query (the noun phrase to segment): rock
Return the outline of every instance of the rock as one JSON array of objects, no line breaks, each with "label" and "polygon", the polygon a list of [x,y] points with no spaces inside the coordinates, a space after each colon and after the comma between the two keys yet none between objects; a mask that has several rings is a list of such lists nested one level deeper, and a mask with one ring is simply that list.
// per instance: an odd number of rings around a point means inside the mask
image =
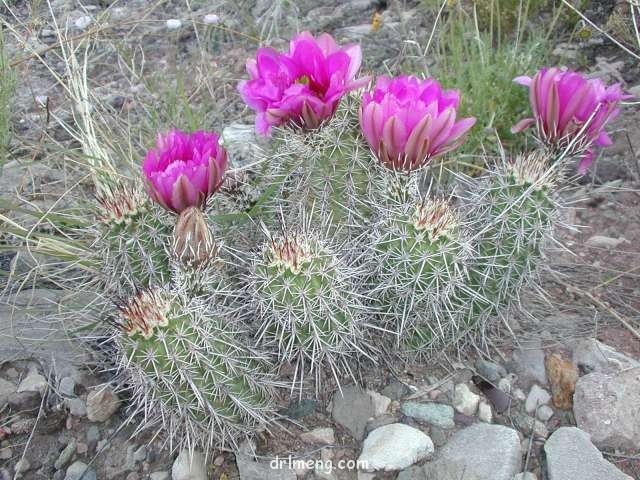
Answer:
[{"label": "rock", "polygon": [[599,449],[614,448],[635,451],[640,443],[640,368],[634,368],[615,374],[607,374],[596,372],[584,376],[579,379],[576,386],[573,411],[578,427],[591,435],[591,440]]},{"label": "rock", "polygon": [[411,392],[410,388],[406,385],[398,381],[392,381],[380,392],[385,396],[397,401],[401,400],[404,396]]},{"label": "rock", "polygon": [[450,429],[455,427],[454,418],[454,411],[452,407],[448,405],[437,403],[422,403],[410,401],[402,404],[401,408],[401,412],[405,415],[416,419],[439,427],[445,429]]},{"label": "rock", "polygon": [[236,454],[236,464],[238,468],[240,480],[297,480],[297,476],[295,472],[289,464],[289,458],[285,457],[277,457],[269,462],[256,462],[250,456],[243,454]]},{"label": "rock", "polygon": [[17,389],[17,393],[28,392],[38,392],[41,396],[46,392],[48,385],[47,380],[41,375],[37,373],[31,373],[22,380]]},{"label": "rock", "polygon": [[544,351],[541,349],[541,345],[539,341],[535,341],[523,345],[513,353],[513,361],[512,365],[515,372],[518,376],[521,383],[524,387],[528,387],[533,383],[537,383],[542,386],[547,385],[547,379],[544,361],[545,357]]},{"label": "rock", "polygon": [[90,468],[84,463],[80,461],[77,461],[68,467],[64,480],[95,480],[97,479],[95,471]]},{"label": "rock", "polygon": [[207,24],[208,25],[216,25],[220,23],[220,17],[216,14],[205,14],[203,18],[203,23]]},{"label": "rock", "polygon": [[230,164],[235,168],[242,167],[252,163],[258,158],[262,148],[266,146],[265,139],[256,134],[255,126],[252,124],[231,123],[222,129],[222,142],[229,155]]},{"label": "rock", "polygon": [[627,240],[623,238],[619,239],[600,235],[596,235],[591,237],[585,241],[585,245],[592,247],[609,249],[616,248],[622,244],[627,242]]},{"label": "rock", "polygon": [[525,409],[530,415],[537,411],[537,407],[548,404],[551,399],[551,395],[547,391],[536,384],[534,384],[531,388],[525,404]]},{"label": "rock", "polygon": [[84,30],[91,24],[93,20],[91,17],[92,16],[84,15],[75,20],[74,23],[75,28],[79,30]]},{"label": "rock", "polygon": [[80,398],[70,398],[65,400],[65,404],[69,411],[71,415],[78,417],[83,417],[87,415],[87,407],[85,401]]},{"label": "rock", "polygon": [[17,388],[14,384],[10,382],[0,378],[0,411],[7,405],[9,397],[16,392]]},{"label": "rock", "polygon": [[612,464],[604,459],[601,453],[591,442],[587,433],[575,427],[561,427],[553,433],[544,446],[547,463],[547,469],[549,480],[633,480],[630,476],[623,473]]},{"label": "rock", "polygon": [[109,419],[119,407],[120,401],[116,393],[108,387],[103,387],[96,390],[92,390],[89,394],[86,402],[87,416],[90,421],[97,422],[103,422]]},{"label": "rock", "polygon": [[579,339],[573,346],[572,355],[572,361],[578,368],[581,373],[586,374],[597,371],[614,373],[613,372],[640,366],[640,363],[615,350],[615,349],[592,338]]},{"label": "rock", "polygon": [[423,466],[413,466],[401,471],[396,478],[396,480],[425,480],[425,474]]},{"label": "rock", "polygon": [[569,410],[573,407],[573,396],[578,378],[578,371],[571,361],[559,354],[555,353],[548,356],[545,362],[547,372],[547,376],[551,385],[554,406],[560,409]]},{"label": "rock", "polygon": [[296,420],[312,414],[315,412],[318,403],[314,400],[308,399],[304,399],[298,402],[292,402],[289,407],[281,411],[282,414]]},{"label": "rock", "polygon": [[[0,325],[11,326],[0,329],[0,349],[3,359],[22,357],[26,354],[30,357],[43,358],[59,367],[66,364],[88,360],[87,348],[67,333],[84,325],[82,320],[59,314],[58,303],[64,296],[66,305],[70,308],[81,308],[96,299],[84,292],[72,293],[68,290],[36,289],[24,289],[18,294],[8,295],[0,305]],[[3,186],[0,190],[0,198],[6,198],[10,202],[15,201],[15,189],[22,191],[34,183],[37,177],[59,184],[65,183],[62,178],[51,177],[49,170],[40,171],[30,167],[32,174],[26,176],[24,166],[8,163],[4,166],[0,180]],[[42,336],[46,331],[46,341]],[[6,195],[13,193],[13,197]],[[58,193],[55,198],[60,198]]]},{"label": "rock", "polygon": [[177,30],[181,28],[182,26],[182,21],[179,19],[168,19],[166,22],[166,26],[168,30]]},{"label": "rock", "polygon": [[62,396],[69,397],[75,397],[75,388],[76,384],[72,377],[65,377],[61,379],[59,386],[59,392]]},{"label": "rock", "polygon": [[374,408],[374,417],[380,416],[386,413],[390,405],[392,400],[389,398],[374,391],[369,390],[368,393],[372,400]]},{"label": "rock", "polygon": [[526,400],[526,396],[522,390],[518,388],[517,388],[512,391],[513,398],[519,402],[523,402]]},{"label": "rock", "polygon": [[8,447],[4,447],[0,448],[0,460],[7,460],[13,457],[13,452],[12,448]]},{"label": "rock", "polygon": [[454,389],[453,406],[457,411],[465,415],[472,416],[476,413],[480,399],[479,395],[472,392],[466,384],[457,384]]},{"label": "rock", "polygon": [[39,392],[20,392],[22,393],[15,392],[9,396],[7,402],[12,411],[17,412],[25,412],[38,410],[41,404],[41,396]]},{"label": "rock", "polygon": [[367,423],[365,430],[367,434],[377,428],[394,423],[398,423],[400,419],[399,419],[398,415],[392,414],[386,414],[370,419]]},{"label": "rock", "polygon": [[303,442],[315,444],[334,444],[335,442],[334,430],[328,427],[326,428],[319,428],[300,434],[300,438]]},{"label": "rock", "polygon": [[478,418],[482,421],[486,423],[492,423],[493,418],[491,405],[484,401],[480,401],[478,408]]},{"label": "rock", "polygon": [[426,479],[449,480],[513,480],[514,475],[522,470],[522,455],[519,436],[516,431],[507,427],[482,423],[478,423],[462,430],[455,434],[434,460],[424,465],[424,471]]},{"label": "rock", "polygon": [[54,463],[54,467],[56,470],[60,470],[66,466],[69,462],[76,451],[77,444],[75,440],[71,439],[64,449],[62,451]]},{"label": "rock", "polygon": [[172,480],[207,480],[207,471],[204,456],[198,451],[193,451],[192,455],[187,449],[183,449],[175,460],[172,467]]},{"label": "rock", "polygon": [[515,426],[526,435],[533,435],[538,438],[543,439],[547,438],[549,433],[547,427],[540,421],[523,413],[515,413],[512,418]]},{"label": "rock", "polygon": [[167,471],[157,471],[159,472],[154,472],[150,474],[150,480],[169,480],[171,474]]},{"label": "rock", "polygon": [[22,458],[17,462],[16,463],[14,467],[14,470],[16,474],[22,474],[28,471],[31,467],[30,461],[26,458]]},{"label": "rock", "polygon": [[369,418],[374,417],[376,412],[376,407],[373,400],[369,392],[365,391],[354,385],[351,385],[346,387],[342,388],[342,393],[338,390],[334,395],[332,405],[332,416],[334,420],[348,430],[355,439],[360,440],[364,439],[365,428]]},{"label": "rock", "polygon": [[475,361],[475,367],[479,375],[488,381],[493,383],[498,382],[501,378],[506,376],[507,372],[505,368],[495,363],[480,358]]},{"label": "rock", "polygon": [[134,451],[133,456],[133,461],[137,463],[142,462],[146,459],[147,455],[147,448],[145,445],[141,445]]},{"label": "rock", "polygon": [[547,422],[554,414],[554,412],[552,408],[547,405],[542,405],[544,406],[539,407],[537,413],[537,417],[540,421],[545,422]]},{"label": "rock", "polygon": [[381,427],[371,432],[364,441],[361,455],[358,460],[363,470],[372,471],[385,470],[401,470],[431,455],[434,451],[434,446],[429,436],[417,429],[401,423],[396,423]]}]

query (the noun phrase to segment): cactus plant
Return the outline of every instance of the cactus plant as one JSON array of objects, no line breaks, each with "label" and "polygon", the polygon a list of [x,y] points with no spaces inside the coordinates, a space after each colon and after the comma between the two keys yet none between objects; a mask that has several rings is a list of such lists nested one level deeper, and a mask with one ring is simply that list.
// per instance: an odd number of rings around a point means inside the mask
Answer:
[{"label": "cactus plant", "polygon": [[[408,202],[387,210],[374,234],[372,261],[374,274],[371,278],[369,297],[377,299],[380,312],[389,329],[395,332],[399,340],[406,340],[405,329],[411,331],[419,325],[426,327],[430,319],[439,317],[437,309],[465,279],[465,258],[468,249],[465,244],[459,219],[456,213],[445,199],[433,199],[426,196],[416,202]],[[444,334],[442,325],[431,324],[432,328]]]},{"label": "cactus plant", "polygon": [[295,364],[296,370],[293,383],[303,383],[306,371],[315,375],[315,386],[320,387],[322,368],[328,367],[338,381],[341,374],[353,375],[351,365],[353,353],[366,354],[366,348],[362,339],[363,311],[360,299],[355,290],[358,271],[350,265],[348,259],[339,256],[338,249],[332,247],[327,241],[307,227],[297,231],[284,227],[278,236],[267,232],[268,240],[254,262],[251,280],[251,288],[257,302],[261,324],[256,335],[264,346],[273,346],[279,361],[287,361]]},{"label": "cactus plant", "polygon": [[268,424],[271,417],[271,394],[268,375],[263,360],[239,342],[239,335],[230,328],[227,321],[217,312],[201,302],[185,298],[163,289],[142,290],[119,305],[119,312],[112,321],[113,326],[112,339],[119,353],[119,370],[125,384],[132,387],[133,402],[145,417],[139,430],[161,424],[167,431],[171,449],[189,446],[202,448],[206,451],[225,445],[236,447],[239,440],[250,434],[261,424]]}]

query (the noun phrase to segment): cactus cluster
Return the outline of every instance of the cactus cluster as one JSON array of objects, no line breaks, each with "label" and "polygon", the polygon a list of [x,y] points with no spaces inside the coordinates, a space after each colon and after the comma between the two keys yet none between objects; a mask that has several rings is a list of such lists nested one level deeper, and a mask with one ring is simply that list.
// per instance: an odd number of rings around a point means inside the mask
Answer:
[{"label": "cactus cluster", "polygon": [[[134,406],[146,419],[139,428],[163,424],[173,445],[209,448],[221,443],[235,447],[242,438],[275,418],[277,375],[293,366],[291,390],[321,392],[321,383],[357,379],[356,367],[385,353],[426,355],[482,337],[510,307],[517,304],[523,287],[532,281],[559,216],[559,191],[570,155],[588,155],[595,139],[605,142],[602,128],[615,114],[622,93],[581,78],[584,96],[594,97],[582,110],[567,95],[565,74],[558,68],[521,82],[535,88],[534,115],[546,117],[526,120],[519,128],[537,125],[541,148],[504,161],[478,178],[458,177],[451,190],[438,185],[439,197],[421,189],[424,172],[436,158],[456,150],[476,119],[456,119],[461,93],[445,90],[433,79],[379,77],[371,90],[359,95],[353,91],[368,84],[369,78],[355,79],[362,59],[359,46],[339,46],[330,36],[305,33],[293,40],[288,54],[264,47],[247,66],[250,79],[240,84],[240,94],[257,113],[256,124],[259,133],[272,133],[272,149],[254,163],[252,172],[227,171],[227,153],[215,132],[168,132],[145,157],[142,178],[100,185],[91,248],[95,250],[105,278],[102,298],[118,298],[108,330],[124,385],[131,388]],[[574,145],[569,151],[557,152],[564,145]],[[550,96],[539,89],[552,88]]]},{"label": "cactus cluster", "polygon": [[134,403],[146,421],[139,425],[143,428],[162,423],[169,431],[167,438],[171,448],[197,445],[208,450],[220,445],[237,446],[237,442],[260,426],[268,424],[273,414],[270,401],[271,396],[268,371],[260,357],[237,342],[238,333],[231,328],[224,316],[200,302],[182,297],[159,287],[140,292],[118,305],[118,312],[112,320],[114,326],[113,339],[120,353],[119,371],[126,383],[132,386]]}]

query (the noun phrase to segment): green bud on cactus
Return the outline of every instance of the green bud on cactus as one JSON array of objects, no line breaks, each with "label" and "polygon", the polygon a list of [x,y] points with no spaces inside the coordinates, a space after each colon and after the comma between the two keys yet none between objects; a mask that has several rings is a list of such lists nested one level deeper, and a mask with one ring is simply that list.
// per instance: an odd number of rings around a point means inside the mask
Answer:
[{"label": "green bud on cactus", "polygon": [[242,345],[238,334],[230,329],[227,322],[204,305],[183,299],[165,290],[154,289],[140,292],[119,306],[113,338],[120,354],[121,374],[126,385],[132,386],[133,405],[142,420],[140,429],[163,426],[171,448],[198,447],[206,451],[225,446],[237,447],[237,441],[251,435],[260,424],[266,424],[271,413],[269,377],[260,358]]}]

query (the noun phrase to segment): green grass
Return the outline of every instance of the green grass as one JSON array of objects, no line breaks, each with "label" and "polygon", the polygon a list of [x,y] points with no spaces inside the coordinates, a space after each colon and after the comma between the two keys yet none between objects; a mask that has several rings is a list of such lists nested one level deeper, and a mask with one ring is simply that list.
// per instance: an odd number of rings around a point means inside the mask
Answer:
[{"label": "green grass", "polygon": [[4,30],[0,29],[0,173],[7,160],[10,141],[11,139],[11,104],[15,93],[16,85],[16,76],[14,71],[11,67],[5,48]]}]

